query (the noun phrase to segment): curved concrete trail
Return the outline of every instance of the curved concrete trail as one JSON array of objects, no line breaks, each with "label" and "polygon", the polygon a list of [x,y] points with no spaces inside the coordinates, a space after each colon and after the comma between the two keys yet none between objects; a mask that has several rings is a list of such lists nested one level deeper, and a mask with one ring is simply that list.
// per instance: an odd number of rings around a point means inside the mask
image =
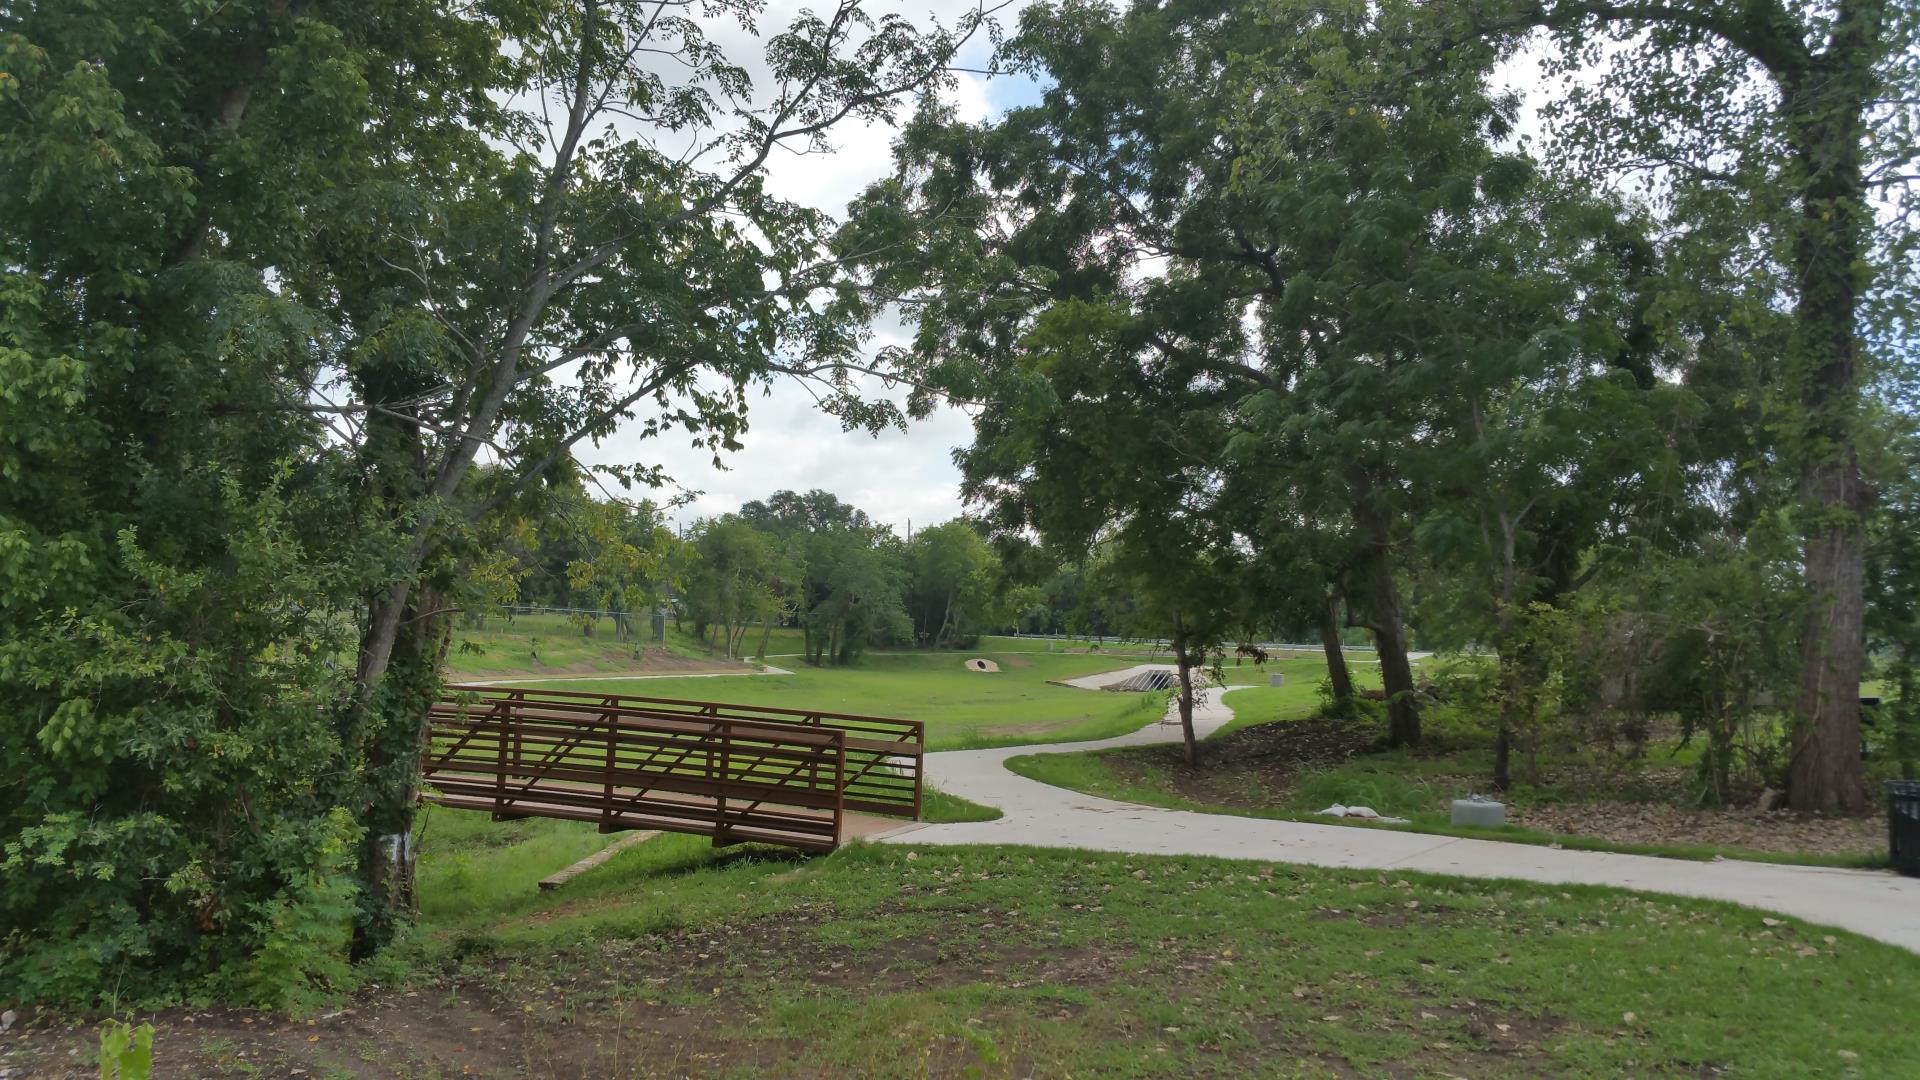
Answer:
[{"label": "curved concrete trail", "polygon": [[[1199,855],[1351,868],[1412,871],[1563,884],[1602,885],[1741,903],[1839,927],[1920,953],[1920,880],[1884,872],[1780,865],[1732,860],[1708,862],[1571,850],[1378,829],[1290,822],[1172,810],[1110,800],[1044,784],[1007,771],[1005,759],[1023,754],[1080,751],[1178,740],[1178,724],[1157,723],[1127,735],[1100,741],[936,753],[926,757],[927,784],[942,791],[1003,810],[1005,817],[991,822],[915,825],[884,835],[882,842],[917,845],[1010,844],[1158,855]],[[1206,691],[1196,710],[1197,733],[1209,735],[1232,717],[1221,699],[1230,689]]]}]

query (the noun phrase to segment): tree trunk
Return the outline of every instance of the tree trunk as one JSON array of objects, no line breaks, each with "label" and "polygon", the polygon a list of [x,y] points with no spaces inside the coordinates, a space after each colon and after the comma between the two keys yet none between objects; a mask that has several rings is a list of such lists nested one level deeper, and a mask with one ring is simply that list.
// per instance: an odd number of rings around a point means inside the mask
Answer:
[{"label": "tree trunk", "polygon": [[1421,741],[1421,727],[1404,630],[1401,618],[1399,596],[1390,565],[1383,564],[1374,571],[1372,606],[1376,623],[1372,630],[1382,667],[1383,685],[1387,698],[1389,726],[1389,745],[1393,747],[1414,746]]},{"label": "tree trunk", "polygon": [[1863,514],[1870,502],[1860,477],[1855,437],[1860,411],[1857,311],[1863,282],[1863,235],[1874,219],[1865,199],[1861,157],[1863,103],[1872,83],[1868,45],[1877,34],[1865,4],[1844,4],[1827,55],[1833,63],[1817,63],[1783,93],[1796,165],[1806,178],[1794,255],[1800,286],[1792,351],[1806,428],[1800,436],[1800,508],[1805,532],[1804,560],[1808,605],[1801,643],[1801,684],[1796,707],[1802,723],[1793,741],[1788,797],[1794,810],[1855,813],[1865,810],[1864,778],[1860,757],[1859,683],[1864,659]]},{"label": "tree trunk", "polygon": [[1515,726],[1514,718],[1520,709],[1519,667],[1518,660],[1504,653],[1497,660],[1500,673],[1500,700],[1498,708],[1497,728],[1491,784],[1495,791],[1504,793],[1511,789],[1511,751]]},{"label": "tree trunk", "polygon": [[775,616],[771,611],[765,618],[762,635],[757,652],[757,656],[761,663],[766,663],[771,631]]},{"label": "tree trunk", "polygon": [[935,636],[934,648],[942,648],[950,639],[950,630],[953,620],[954,593],[950,592],[947,598],[939,629]]},{"label": "tree trunk", "polygon": [[1187,648],[1181,619],[1175,615],[1175,635],[1173,644],[1179,679],[1178,708],[1184,744],[1185,760],[1189,766],[1197,765],[1197,744],[1193,721],[1194,695],[1191,673],[1191,658]]},{"label": "tree trunk", "polygon": [[1392,524],[1389,510],[1380,504],[1378,486],[1365,468],[1356,464],[1348,468],[1354,495],[1353,516],[1366,545],[1365,575],[1370,620],[1367,624],[1374,637],[1387,699],[1389,727],[1388,742],[1391,747],[1415,746],[1421,740],[1421,726],[1410,667],[1399,592],[1394,574]]},{"label": "tree trunk", "polygon": [[1714,712],[1709,721],[1707,774],[1708,786],[1706,801],[1718,808],[1730,806],[1732,799],[1731,770],[1737,721],[1728,714],[1732,710],[1720,709]]},{"label": "tree trunk", "polygon": [[[369,598],[357,650],[354,693],[340,717],[341,741],[359,755],[359,774],[348,779],[343,801],[357,810],[357,823],[366,829],[356,858],[360,886],[352,947],[355,958],[367,957],[390,942],[414,911],[412,825],[416,808],[420,757],[426,735],[427,712],[440,691],[440,669],[453,627],[438,591],[415,585],[434,553],[431,517],[415,521],[388,586]],[[397,524],[426,489],[433,468],[418,428],[403,416],[369,415],[361,455],[385,509]],[[362,373],[367,400],[399,400],[421,389],[413,376],[375,365]]]},{"label": "tree trunk", "polygon": [[[415,853],[412,828],[418,802],[419,762],[428,738],[428,711],[441,690],[441,667],[450,641],[451,620],[440,608],[444,597],[430,589],[415,589],[402,611],[382,679],[373,689],[365,713],[365,793],[359,823],[366,828],[359,857],[364,889],[353,952],[362,958],[387,945],[414,911]],[[388,622],[376,614],[368,626],[370,635]]]},{"label": "tree trunk", "polygon": [[1350,712],[1354,695],[1353,686],[1345,659],[1338,611],[1341,596],[1336,592],[1329,592],[1321,612],[1320,629],[1328,670],[1328,676],[1336,709],[1344,714]]}]

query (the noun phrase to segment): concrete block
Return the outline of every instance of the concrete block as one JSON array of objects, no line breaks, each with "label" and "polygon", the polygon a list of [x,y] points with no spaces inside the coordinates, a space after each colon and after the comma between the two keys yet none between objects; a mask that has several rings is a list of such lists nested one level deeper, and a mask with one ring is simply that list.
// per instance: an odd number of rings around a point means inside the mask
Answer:
[{"label": "concrete block", "polygon": [[1451,805],[1451,823],[1456,826],[1501,826],[1505,824],[1505,808],[1503,804],[1477,796],[1454,800]]}]

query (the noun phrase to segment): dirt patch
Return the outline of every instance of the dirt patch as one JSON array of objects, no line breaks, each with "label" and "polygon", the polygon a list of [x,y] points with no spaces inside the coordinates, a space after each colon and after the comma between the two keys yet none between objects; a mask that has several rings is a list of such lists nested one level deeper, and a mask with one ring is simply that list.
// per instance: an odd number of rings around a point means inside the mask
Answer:
[{"label": "dirt patch", "polygon": [[1885,817],[1836,818],[1780,812],[1770,813],[1751,810],[1706,811],[1685,809],[1662,803],[1599,801],[1579,804],[1549,804],[1513,809],[1509,819],[1515,823],[1546,831],[1626,843],[1719,845],[1756,851],[1840,856],[1872,854],[1884,851],[1887,832]]},{"label": "dirt patch", "polygon": [[1103,759],[1125,782],[1140,784],[1162,783],[1180,796],[1193,802],[1242,810],[1268,810],[1287,803],[1300,770],[1336,766],[1371,748],[1377,735],[1366,722],[1324,717],[1313,718],[1247,727],[1201,744],[1202,760],[1198,766],[1187,765],[1179,745],[1158,746],[1105,755]]},{"label": "dirt patch", "polygon": [[[842,1076],[809,1063],[808,1044],[770,1032],[757,1034],[755,988],[775,984],[839,991],[858,997],[931,991],[980,984],[1013,990],[1049,986],[1095,989],[1121,981],[1128,953],[1115,949],[1039,947],[994,920],[959,913],[940,931],[889,939],[883,949],[852,956],[821,948],[818,928],[838,917],[830,905],[808,905],[780,915],[716,927],[602,942],[532,962],[474,951],[430,987],[371,991],[307,1020],[245,1010],[165,1010],[135,1018],[156,1026],[154,1076],[160,1080],[218,1077],[539,1077]],[[29,1026],[0,1037],[0,1077],[93,1080],[94,1028]],[[1031,1076],[1017,1061],[999,1060],[988,1070],[965,1039],[926,1034],[918,1051],[928,1057],[929,1075]],[[1082,1002],[1031,998],[1054,1021],[1069,1022],[1085,1011]],[[979,1011],[982,1027],[995,1023],[994,1007]]]},{"label": "dirt patch", "polygon": [[1377,725],[1369,721],[1318,716],[1304,720],[1248,726],[1208,742],[1203,763],[1257,764],[1272,769],[1277,768],[1292,772],[1304,767],[1325,767],[1340,764],[1371,748],[1378,737]]},{"label": "dirt patch", "polygon": [[[1721,846],[1759,852],[1845,857],[1883,852],[1887,828],[1884,815],[1850,819],[1748,809],[1706,810],[1689,807],[1692,773],[1687,769],[1647,768],[1603,782],[1591,774],[1546,772],[1537,778],[1539,788],[1571,796],[1567,801],[1509,805],[1509,822],[1541,831],[1626,844]],[[1377,748],[1378,727],[1368,722],[1317,717],[1249,726],[1202,744],[1202,764],[1188,767],[1177,746],[1162,746],[1105,754],[1101,760],[1126,784],[1161,788],[1193,803],[1242,811],[1269,811],[1289,807],[1301,772],[1340,766]],[[1486,777],[1481,774],[1422,771],[1416,779],[1436,794],[1429,810],[1443,813],[1452,794],[1486,789]]]},{"label": "dirt patch", "polygon": [[[927,914],[922,895],[911,893],[849,917],[829,903],[805,903],[776,915],[730,924],[583,944],[550,955],[510,956],[472,950],[425,986],[371,991],[308,1020],[238,1010],[171,1010],[144,1017],[156,1026],[156,1078],[273,1077],[699,1077],[714,1076],[847,1077],[902,1074],[897,1062],[860,1069],[822,1065],[812,1041],[768,1021],[773,1002],[798,987],[859,1001],[980,986],[1015,996],[978,1002],[960,1033],[904,1015],[894,1033],[912,1075],[1004,1077],[1060,1075],[1059,1062],[1010,1034],[1042,1024],[1071,1024],[1085,1041],[1135,1043],[1142,1058],[1162,1053],[1185,1036],[1130,1009],[1116,1009],[1145,980],[1167,1000],[1214,994],[1246,959],[1182,936],[1146,943],[1049,947],[1036,941],[1035,926],[971,904],[956,905],[948,917],[854,955],[830,947],[850,918],[884,925],[890,915]],[[1235,1034],[1200,1045],[1187,1076],[1285,1075],[1305,1057],[1336,1076],[1537,1075],[1553,1072],[1554,1059],[1543,1047],[1568,1026],[1556,1016],[1338,976],[1272,988],[1270,999],[1233,1014]],[[91,1078],[92,1029],[32,1026],[0,1038],[0,1071],[14,1077]],[[1384,1037],[1411,1048],[1390,1061],[1346,1058],[1327,1042],[1365,1046]]]},{"label": "dirt patch", "polygon": [[[528,1031],[532,1019],[501,1003],[475,997],[471,991],[447,990],[361,994],[350,1006],[326,1011],[308,1020],[246,1010],[167,1010],[134,1018],[155,1026],[153,1076],[158,1080],[197,1080],[208,1077],[319,1077],[384,1078],[414,1076],[501,1076],[523,1074],[530,1063]],[[91,1057],[98,1040],[91,1026],[26,1029],[0,1050],[0,1071],[11,1065],[20,1077],[91,1080],[100,1074]]]}]

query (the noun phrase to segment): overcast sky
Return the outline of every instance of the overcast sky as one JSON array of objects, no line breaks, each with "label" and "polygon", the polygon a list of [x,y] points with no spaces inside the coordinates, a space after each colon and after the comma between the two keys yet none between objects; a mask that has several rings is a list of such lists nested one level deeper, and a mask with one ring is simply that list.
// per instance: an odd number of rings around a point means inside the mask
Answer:
[{"label": "overcast sky", "polygon": [[[681,523],[738,509],[743,503],[782,490],[826,489],[903,534],[962,513],[953,450],[971,441],[971,422],[965,414],[950,407],[923,421],[879,435],[842,431],[837,421],[818,412],[808,391],[788,382],[753,400],[742,448],[716,468],[709,453],[670,433],[644,442],[627,430],[576,454],[588,464],[660,464],[683,488],[700,494],[671,516]],[[769,166],[771,188],[780,195],[841,216],[849,199],[890,171],[893,128],[883,124],[838,126],[831,137],[836,153],[816,156],[775,155]],[[1038,99],[1038,88],[1026,78],[993,78],[961,72],[949,96],[963,120],[982,121]],[[933,16],[949,27],[974,5],[958,0],[910,0],[896,8],[911,17]],[[712,36],[728,45],[731,56],[758,70],[758,46],[742,34],[716,27]],[[773,0],[758,23],[764,33],[784,27],[805,0]],[[957,60],[957,67],[986,68],[992,46],[979,34]],[[1509,86],[1533,83],[1538,78],[1533,61],[1523,61],[1503,73]],[[895,325],[876,327],[872,347],[901,342],[909,330]],[[1024,0],[1018,0],[999,14],[1001,24],[1010,29]],[[878,0],[871,10],[887,10],[886,0]],[[653,493],[663,502],[673,491]]]},{"label": "overcast sky", "polygon": [[[727,512],[780,489],[825,489],[903,533],[956,517],[961,511],[953,450],[971,441],[971,420],[954,408],[879,436],[842,431],[838,421],[819,412],[805,388],[777,383],[768,396],[753,398],[742,449],[723,457],[724,468],[715,468],[707,451],[689,446],[686,437],[669,434],[643,441],[627,430],[575,452],[586,464],[660,463],[682,487],[701,494],[672,517],[681,522]],[[776,154],[769,163],[770,188],[778,195],[840,215],[850,198],[890,171],[893,127],[876,125],[841,125],[832,133],[833,155]],[[980,121],[1037,98],[1032,82],[959,73],[949,97],[964,120]],[[893,9],[920,20],[929,13],[949,27],[974,5],[953,0],[916,0]],[[782,29],[805,2],[773,0],[758,21],[763,34]],[[736,61],[758,60],[756,45],[716,27],[713,37],[726,40]],[[985,68],[991,46],[980,34],[958,59],[957,66]],[[904,342],[907,329],[893,325],[876,327],[871,347]],[[1018,4],[1001,12],[1001,24],[1010,26]],[[890,8],[883,0],[870,8],[877,13]]]}]

